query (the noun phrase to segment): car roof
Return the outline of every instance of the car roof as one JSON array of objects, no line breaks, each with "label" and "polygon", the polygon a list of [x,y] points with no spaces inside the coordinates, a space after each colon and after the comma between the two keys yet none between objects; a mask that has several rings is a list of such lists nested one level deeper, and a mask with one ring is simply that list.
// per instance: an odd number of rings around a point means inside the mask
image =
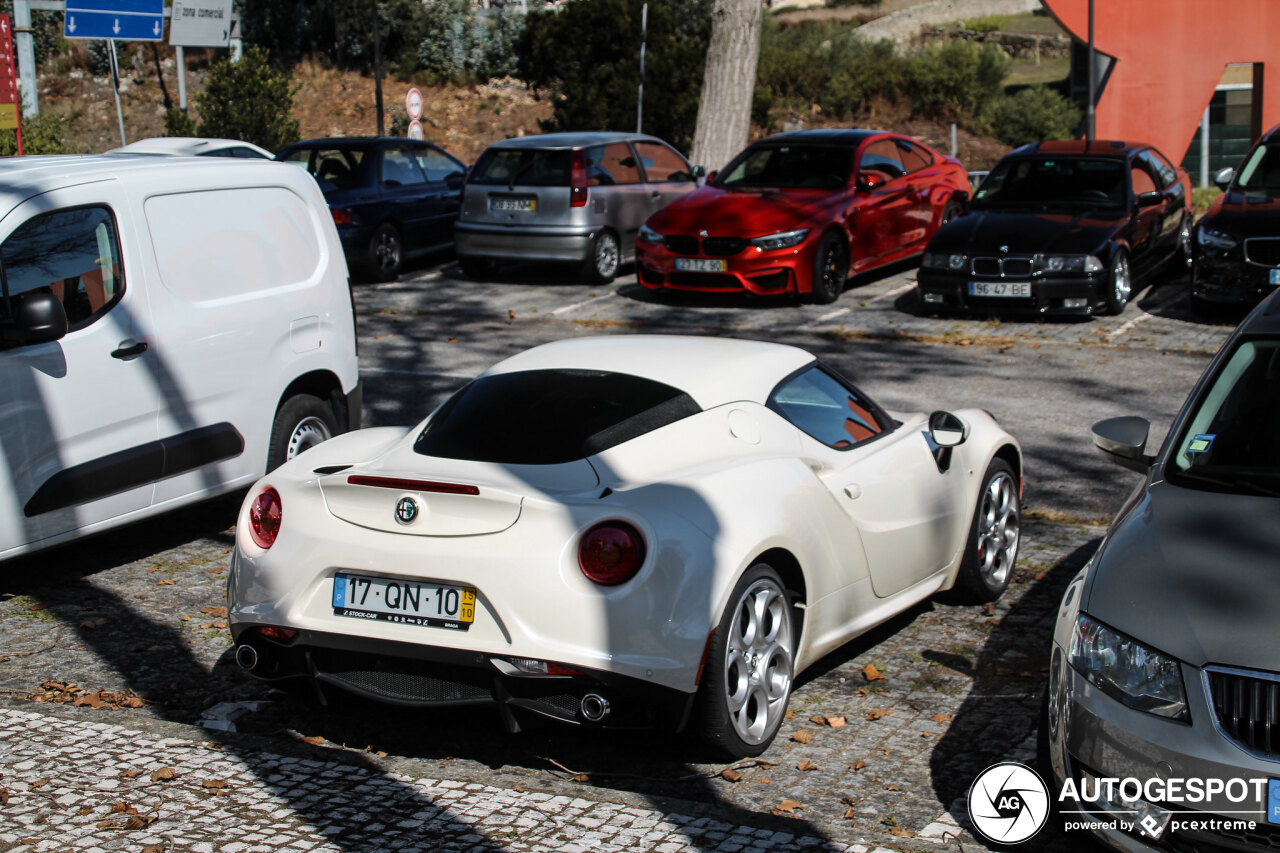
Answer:
[{"label": "car roof", "polygon": [[1008,157],[1027,156],[1081,156],[1126,159],[1144,149],[1153,147],[1146,143],[1130,141],[1112,140],[1053,140],[1025,145],[1009,153]]},{"label": "car roof", "polygon": [[1280,336],[1280,299],[1272,294],[1242,320],[1233,336],[1261,334],[1260,335]]},{"label": "car roof", "polygon": [[301,148],[332,147],[358,147],[387,146],[405,144],[431,146],[435,144],[425,140],[417,140],[406,137],[349,136],[340,137],[309,138],[291,144],[282,149],[284,151]]},{"label": "car roof", "polygon": [[270,152],[252,143],[233,139],[186,137],[153,137],[140,140],[109,150],[108,154],[130,154],[189,155],[196,156],[224,149],[242,147],[256,151],[269,159],[273,156]]},{"label": "car roof", "polygon": [[489,148],[507,148],[528,149],[551,148],[578,148],[621,141],[651,141],[666,144],[663,140],[651,135],[616,131],[595,131],[591,132],[567,132],[543,134],[515,137],[493,143]]},{"label": "car roof", "polygon": [[665,335],[614,335],[572,338],[542,345],[508,358],[485,371],[485,375],[530,370],[559,369],[595,370],[622,373],[650,379],[684,391],[704,410],[735,401],[752,401],[763,404],[779,381],[815,360],[813,355],[796,347],[764,342],[712,337]]},{"label": "car roof", "polygon": [[[759,140],[756,144],[768,144],[780,142],[788,142],[822,144],[835,144],[856,146],[869,137],[890,133],[886,131],[854,128],[824,128],[782,132]],[[902,134],[888,134],[896,137]]]}]

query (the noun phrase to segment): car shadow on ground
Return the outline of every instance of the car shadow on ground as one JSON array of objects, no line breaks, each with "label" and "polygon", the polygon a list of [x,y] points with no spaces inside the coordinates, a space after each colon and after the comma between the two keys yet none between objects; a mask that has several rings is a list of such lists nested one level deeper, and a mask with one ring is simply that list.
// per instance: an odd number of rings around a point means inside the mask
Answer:
[{"label": "car shadow on ground", "polygon": [[[1092,539],[1049,566],[1022,565],[1019,571],[1032,572],[1032,582],[1002,618],[988,622],[992,630],[974,658],[942,648],[923,651],[924,659],[972,677],[972,688],[931,755],[930,768],[934,790],[939,802],[959,824],[972,830],[967,805],[968,790],[981,772],[1002,761],[1019,760],[1033,766],[1036,759],[1026,754],[1028,745],[1033,749],[1039,721],[1041,695],[1047,674],[1055,618],[1065,587],[1098,548],[1101,539]],[[1049,824],[1019,849],[1069,852],[1098,849],[1088,838],[1077,834],[1067,835]]]},{"label": "car shadow on ground", "polygon": [[[557,286],[581,284],[584,288],[606,286],[589,280],[582,272],[581,263],[522,261],[498,264],[494,270],[477,277],[466,274],[458,263],[449,263],[441,268],[441,275],[457,282],[473,282],[478,284],[520,286]],[[634,263],[622,263],[617,272],[617,277],[625,277],[634,271]]]}]

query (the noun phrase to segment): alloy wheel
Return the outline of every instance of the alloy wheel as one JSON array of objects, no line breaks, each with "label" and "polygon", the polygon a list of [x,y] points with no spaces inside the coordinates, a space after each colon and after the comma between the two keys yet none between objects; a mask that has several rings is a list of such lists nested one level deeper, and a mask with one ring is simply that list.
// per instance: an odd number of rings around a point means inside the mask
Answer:
[{"label": "alloy wheel", "polygon": [[1007,581],[1012,570],[1018,549],[1020,530],[1020,512],[1017,488],[1012,477],[1002,469],[990,478],[981,498],[975,531],[976,539],[977,571],[993,588],[1002,587]]},{"label": "alloy wheel", "polygon": [[762,743],[775,732],[785,712],[791,686],[794,646],[793,625],[784,591],[770,578],[760,578],[746,589],[736,603],[725,650],[724,685],[727,710],[735,732],[743,742],[753,745]]}]

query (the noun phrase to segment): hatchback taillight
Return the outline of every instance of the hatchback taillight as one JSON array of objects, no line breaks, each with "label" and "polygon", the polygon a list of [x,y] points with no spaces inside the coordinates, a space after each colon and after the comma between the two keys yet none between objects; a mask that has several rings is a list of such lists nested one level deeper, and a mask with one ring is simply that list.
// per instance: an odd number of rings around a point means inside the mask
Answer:
[{"label": "hatchback taillight", "polygon": [[266,487],[253,501],[249,509],[250,536],[257,545],[267,550],[274,544],[280,528],[282,513],[282,506],[280,497],[274,488]]},{"label": "hatchback taillight", "polygon": [[331,208],[331,214],[335,224],[340,226],[345,225],[349,225],[353,223],[353,219],[351,215],[347,210],[336,208]]},{"label": "hatchback taillight", "polygon": [[585,576],[594,582],[604,585],[615,585],[623,583],[635,576],[644,561],[645,545],[642,535],[630,524],[620,521],[607,521],[590,528],[582,537],[579,544],[579,565]]},{"label": "hatchback taillight", "polygon": [[589,191],[587,174],[586,151],[580,149],[572,151],[571,170],[571,207],[582,207],[587,205],[589,195]]}]

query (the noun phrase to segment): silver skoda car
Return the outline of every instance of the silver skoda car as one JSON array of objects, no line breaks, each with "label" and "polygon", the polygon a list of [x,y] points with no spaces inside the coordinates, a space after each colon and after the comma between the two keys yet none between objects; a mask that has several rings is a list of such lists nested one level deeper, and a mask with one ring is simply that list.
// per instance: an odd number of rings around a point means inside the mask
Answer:
[{"label": "silver skoda car", "polygon": [[493,144],[483,152],[467,175],[461,212],[455,228],[455,250],[461,268],[470,277],[482,277],[493,272],[500,261],[554,261],[579,263],[586,280],[601,283],[611,281],[622,264],[633,260],[636,231],[650,215],[696,187],[699,174],[680,153],[661,139],[643,134],[607,132],[579,132],[518,137]]},{"label": "silver skoda car", "polygon": [[1227,341],[1190,394],[1157,455],[1145,455],[1149,422],[1139,417],[1111,418],[1093,426],[1095,445],[1118,464],[1145,473],[1145,481],[1126,502],[1093,558],[1068,587],[1057,614],[1041,746],[1047,755],[1062,818],[1119,850],[1219,851],[1276,849],[1280,843],[1280,519],[1280,302],[1274,295],[1259,306]]}]

